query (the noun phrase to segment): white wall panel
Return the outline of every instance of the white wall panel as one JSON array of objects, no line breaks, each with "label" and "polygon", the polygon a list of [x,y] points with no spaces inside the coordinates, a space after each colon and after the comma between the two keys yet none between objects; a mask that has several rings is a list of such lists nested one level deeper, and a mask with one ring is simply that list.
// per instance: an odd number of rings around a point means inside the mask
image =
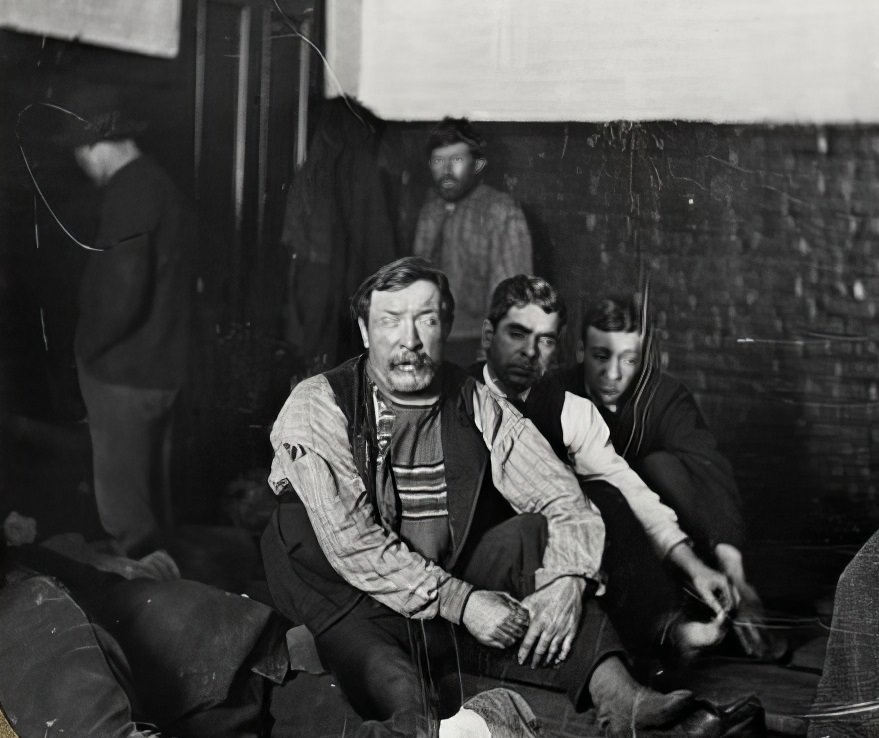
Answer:
[{"label": "white wall panel", "polygon": [[[674,119],[757,122],[879,122],[879,0],[328,0],[329,62],[344,71],[344,87],[384,119],[434,119],[446,114],[467,115],[475,119],[588,121]],[[359,27],[358,43],[351,42],[352,27]],[[335,85],[328,83],[327,94],[338,94]]]},{"label": "white wall panel", "polygon": [[177,56],[179,44],[181,0],[0,0],[0,26],[20,31],[68,40],[75,39],[88,43],[151,55],[170,58]]}]

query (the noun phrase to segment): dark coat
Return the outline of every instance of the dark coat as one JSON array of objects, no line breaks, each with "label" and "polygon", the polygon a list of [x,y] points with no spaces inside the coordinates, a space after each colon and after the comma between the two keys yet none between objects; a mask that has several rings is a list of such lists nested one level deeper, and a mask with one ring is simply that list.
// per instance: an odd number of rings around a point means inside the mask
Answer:
[{"label": "dark coat", "polygon": [[[611,439],[616,449],[655,492],[677,513],[685,532],[693,538],[699,550],[708,553],[718,543],[728,543],[739,548],[743,545],[745,534],[741,500],[730,463],[721,452],[693,396],[684,385],[665,374],[661,374],[650,384],[650,398],[633,433],[630,414],[627,421],[599,404],[598,409],[610,429]],[[683,507],[665,493],[661,484],[644,469],[644,459],[657,452],[665,452],[676,458],[685,468],[694,491],[690,498],[698,497],[700,504]],[[584,384],[583,364],[559,373],[557,377],[564,389],[580,396],[588,397]],[[638,437],[638,443],[627,445],[625,440],[633,436]]]}]

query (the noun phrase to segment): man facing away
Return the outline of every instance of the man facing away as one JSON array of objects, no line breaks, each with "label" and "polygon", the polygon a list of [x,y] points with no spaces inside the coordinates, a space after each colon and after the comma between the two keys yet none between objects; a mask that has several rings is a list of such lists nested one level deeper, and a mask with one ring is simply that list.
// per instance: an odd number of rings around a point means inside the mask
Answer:
[{"label": "man facing away", "polygon": [[158,574],[168,577],[179,576],[175,563],[162,549],[162,523],[171,520],[168,508],[161,517],[155,513],[157,502],[169,507],[172,412],[186,375],[191,303],[190,256],[194,247],[194,221],[179,190],[152,158],[142,153],[135,138],[146,126],[128,114],[122,92],[110,86],[80,86],[70,94],[70,122],[58,140],[72,150],[79,167],[103,191],[99,227],[80,287],[80,311],[74,340],[80,386],[87,411],[92,445],[95,495],[101,523],[124,555],[135,558],[149,556]]},{"label": "man facing away", "polygon": [[514,274],[532,271],[532,244],[526,221],[521,209],[509,195],[480,181],[487,164],[485,140],[467,119],[446,118],[431,130],[427,146],[430,171],[434,186],[420,212],[416,228],[413,253],[431,261],[446,274],[457,303],[456,322],[447,342],[446,359],[465,366],[475,360],[479,349],[481,326],[487,307],[487,299],[498,282]]},{"label": "man facing away", "polygon": [[583,324],[584,362],[559,373],[559,382],[570,392],[592,399],[609,428],[614,447],[665,504],[675,510],[682,528],[692,539],[701,558],[712,562],[728,577],[734,589],[738,608],[735,630],[746,653],[765,656],[771,644],[759,627],[763,611],[758,595],[747,580],[742,558],[745,529],[741,500],[729,461],[721,454],[692,394],[679,382],[662,373],[655,338],[644,311],[635,298],[609,298],[600,301],[587,311]]},{"label": "man facing away", "polygon": [[676,722],[691,707],[690,692],[658,693],[638,685],[625,667],[623,646],[590,595],[604,586],[597,580],[604,541],[603,521],[583,496],[576,479],[527,419],[452,364],[443,362],[444,345],[452,324],[455,304],[445,275],[418,257],[407,257],[382,268],[362,284],[351,300],[367,353],[295,386],[270,433],[276,454],[269,480],[280,502],[262,538],[262,555],[275,605],[291,620],[308,625],[321,658],[365,722],[359,735],[432,735],[436,728],[431,697],[435,675],[453,666],[457,654],[456,625],[486,647],[513,649],[520,663],[559,666],[552,672],[580,710],[592,701],[611,734]]}]

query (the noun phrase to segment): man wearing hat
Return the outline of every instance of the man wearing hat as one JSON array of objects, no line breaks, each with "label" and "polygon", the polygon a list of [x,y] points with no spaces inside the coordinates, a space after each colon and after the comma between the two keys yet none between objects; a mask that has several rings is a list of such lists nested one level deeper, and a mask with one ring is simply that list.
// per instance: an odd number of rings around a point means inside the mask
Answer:
[{"label": "man wearing hat", "polygon": [[180,191],[152,158],[142,153],[135,138],[147,127],[128,113],[119,90],[95,86],[76,90],[66,104],[67,123],[59,142],[72,151],[79,166],[103,192],[99,224],[81,284],[75,350],[80,384],[87,411],[93,449],[94,487],[101,523],[125,555],[136,558],[147,556],[166,577],[180,576],[172,559],[162,551],[161,519],[153,512],[159,499],[165,506],[165,523],[169,522],[169,466],[173,409],[186,375],[190,307],[190,254],[195,244],[194,221]]}]

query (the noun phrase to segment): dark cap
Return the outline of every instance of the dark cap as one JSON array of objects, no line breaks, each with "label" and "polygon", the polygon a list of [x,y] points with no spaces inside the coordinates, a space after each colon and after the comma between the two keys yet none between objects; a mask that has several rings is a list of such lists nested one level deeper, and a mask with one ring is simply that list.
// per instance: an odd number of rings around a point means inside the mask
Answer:
[{"label": "dark cap", "polygon": [[80,146],[93,144],[103,140],[117,140],[137,137],[147,129],[146,122],[133,115],[126,97],[120,89],[109,85],[97,84],[84,84],[61,93],[56,100],[45,101],[46,105],[57,109],[64,113],[64,119],[59,130],[51,137],[54,143],[67,148],[76,148]]}]

